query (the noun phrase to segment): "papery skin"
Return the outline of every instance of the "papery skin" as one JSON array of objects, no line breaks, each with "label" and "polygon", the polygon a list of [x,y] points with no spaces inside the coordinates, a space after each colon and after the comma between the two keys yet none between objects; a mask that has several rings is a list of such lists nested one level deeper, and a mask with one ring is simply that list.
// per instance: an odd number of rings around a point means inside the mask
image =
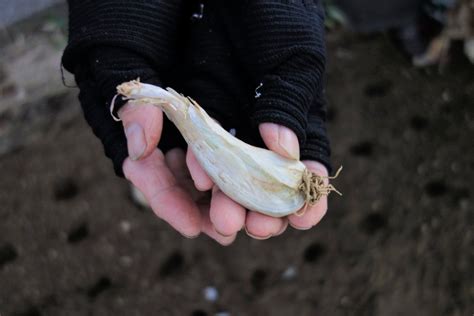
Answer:
[{"label": "papery skin", "polygon": [[216,122],[194,101],[181,95],[169,88],[165,90],[159,87],[132,80],[117,87],[118,93],[122,95],[134,103],[145,103],[159,106],[176,126],[192,150],[201,166],[217,186],[229,197],[247,209],[275,217],[281,217],[297,212],[305,205],[305,197],[299,189],[306,167],[302,162],[285,158],[269,150],[249,145],[231,135]]}]

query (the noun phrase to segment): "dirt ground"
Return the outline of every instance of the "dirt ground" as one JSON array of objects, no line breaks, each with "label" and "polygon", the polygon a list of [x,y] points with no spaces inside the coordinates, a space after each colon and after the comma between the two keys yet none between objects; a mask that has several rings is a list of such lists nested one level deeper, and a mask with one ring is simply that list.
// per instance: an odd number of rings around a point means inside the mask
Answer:
[{"label": "dirt ground", "polygon": [[[77,315],[366,315],[472,315],[474,311],[473,159],[474,105],[474,69],[465,59],[457,58],[440,75],[437,69],[416,70],[398,53],[384,36],[361,37],[338,32],[328,35],[329,56],[328,95],[330,110],[329,129],[333,145],[333,164],[344,166],[344,171],[335,184],[344,196],[331,195],[329,213],[313,230],[301,232],[290,229],[282,236],[265,241],[252,240],[242,232],[232,246],[222,247],[204,236],[187,241],[147,210],[137,208],[130,200],[126,182],[115,177],[98,141],[92,134],[78,111],[72,118],[55,118],[35,132],[42,136],[0,158],[0,316]],[[76,90],[55,99],[58,104],[77,109]]]}]

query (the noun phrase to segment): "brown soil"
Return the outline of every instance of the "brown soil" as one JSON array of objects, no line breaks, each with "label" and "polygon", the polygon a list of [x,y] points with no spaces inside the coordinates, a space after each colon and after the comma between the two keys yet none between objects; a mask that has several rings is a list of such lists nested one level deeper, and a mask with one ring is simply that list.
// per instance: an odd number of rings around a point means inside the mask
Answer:
[{"label": "brown soil", "polygon": [[[234,315],[471,315],[474,311],[473,182],[474,80],[472,67],[463,59],[452,63],[441,76],[435,69],[421,71],[412,68],[383,37],[362,38],[336,32],[328,37],[329,55],[328,96],[331,110],[329,128],[333,145],[334,166],[344,165],[344,171],[334,183],[344,196],[331,195],[329,213],[316,228],[303,232],[290,229],[282,236],[266,241],[255,241],[241,233],[234,245],[224,248],[204,236],[194,240],[184,239],[148,211],[136,207],[130,200],[126,182],[115,177],[101,147],[78,113],[73,119],[56,119],[35,132],[42,134],[28,145],[0,158],[2,177],[0,184],[0,312],[1,316],[74,315],[210,315],[226,311]],[[220,294],[215,302],[205,300],[203,292],[207,286],[214,286]]]}]

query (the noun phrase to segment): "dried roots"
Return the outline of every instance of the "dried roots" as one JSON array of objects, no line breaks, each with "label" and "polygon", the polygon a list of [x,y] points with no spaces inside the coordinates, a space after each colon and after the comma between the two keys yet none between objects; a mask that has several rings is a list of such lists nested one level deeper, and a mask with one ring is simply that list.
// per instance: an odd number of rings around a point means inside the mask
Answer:
[{"label": "dried roots", "polygon": [[318,175],[306,169],[303,175],[302,183],[300,184],[299,189],[305,196],[305,206],[299,211],[296,214],[300,216],[304,214],[308,206],[312,206],[316,204],[321,198],[321,197],[329,195],[333,191],[341,195],[342,195],[333,185],[324,183],[326,179],[333,179],[337,178],[342,168],[341,166],[333,177],[331,177]]}]

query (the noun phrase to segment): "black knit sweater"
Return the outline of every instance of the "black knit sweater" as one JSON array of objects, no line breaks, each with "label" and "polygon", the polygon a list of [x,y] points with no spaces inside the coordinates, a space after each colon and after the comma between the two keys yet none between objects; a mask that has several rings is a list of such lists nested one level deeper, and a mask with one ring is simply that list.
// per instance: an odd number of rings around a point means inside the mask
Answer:
[{"label": "black knit sweater", "polygon": [[[238,137],[251,144],[263,146],[258,130],[258,124],[265,122],[277,123],[288,127],[296,133],[301,147],[301,158],[319,161],[330,170],[330,150],[325,128],[325,112],[323,90],[323,77],[325,68],[324,21],[322,7],[318,0],[227,0],[191,1],[137,0],[133,1],[117,0],[69,0],[70,18],[68,43],[62,61],[65,68],[74,74],[80,90],[79,99],[87,121],[103,143],[106,155],[112,159],[117,174],[122,175],[122,163],[128,155],[123,127],[112,120],[108,108],[117,84],[140,77],[142,82],[171,87],[193,98],[213,117],[227,129],[235,128]],[[178,132],[166,119],[159,147],[163,150],[186,146]]]}]

